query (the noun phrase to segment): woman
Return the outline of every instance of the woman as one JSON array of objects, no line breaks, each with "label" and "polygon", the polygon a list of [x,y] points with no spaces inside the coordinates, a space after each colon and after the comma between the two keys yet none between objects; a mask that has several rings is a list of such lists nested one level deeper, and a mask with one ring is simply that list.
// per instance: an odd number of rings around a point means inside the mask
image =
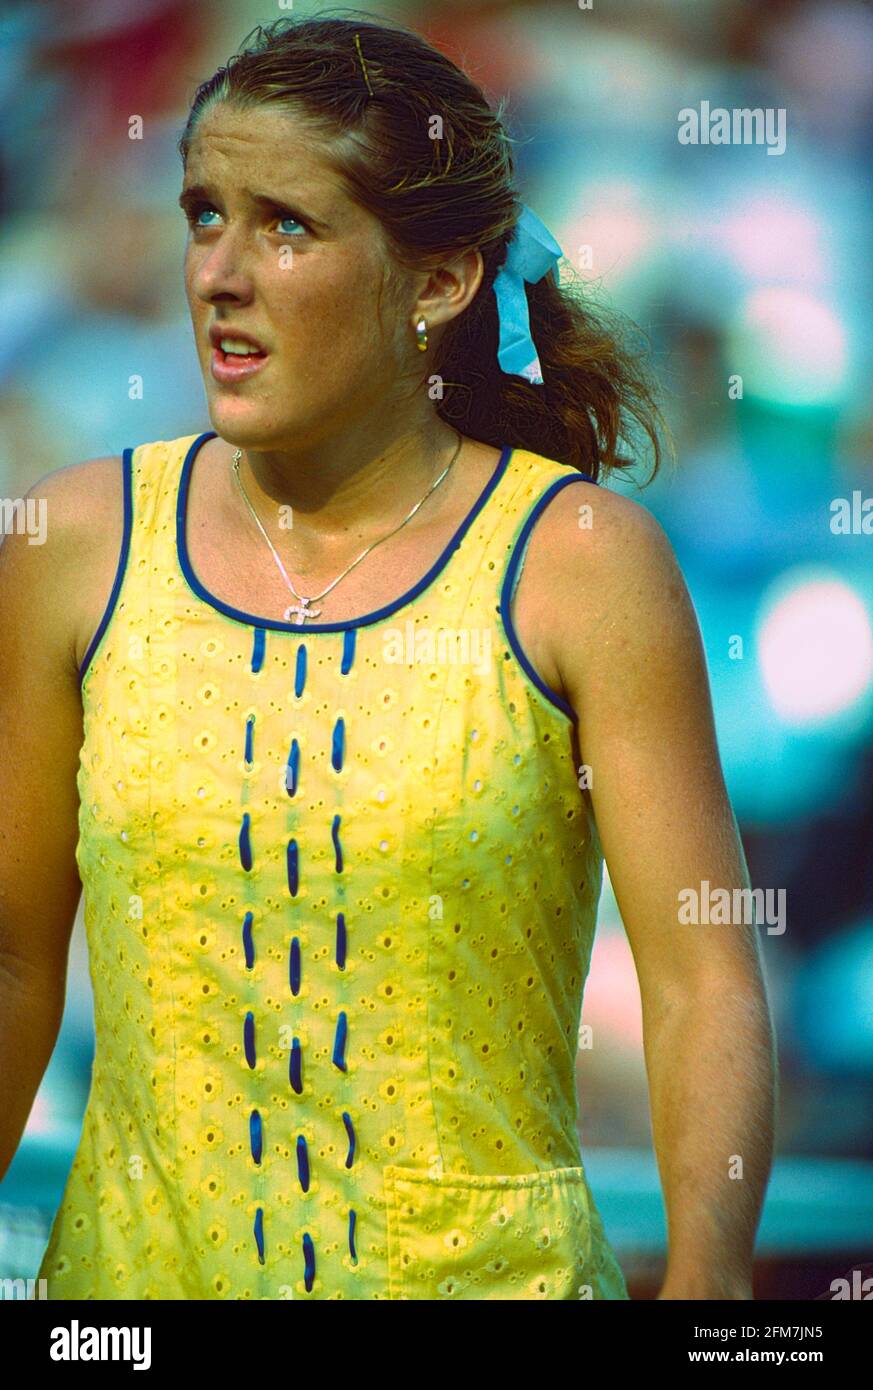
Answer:
[{"label": "woman", "polygon": [[[601,1224],[579,1151],[574,1060],[605,854],[640,975],[655,1143],[670,1221],[664,1298],[750,1298],[752,1247],[771,1151],[772,1041],[754,931],[680,924],[677,895],[690,884],[746,885],[746,868],[723,782],[696,619],[667,539],[643,507],[595,483],[621,464],[620,432],[635,419],[657,444],[656,411],[643,378],[609,332],[555,282],[552,238],[518,202],[506,133],[471,80],[418,36],[384,24],[322,19],[273,24],[198,90],[183,138],[186,284],[213,430],[50,473],[32,492],[50,507],[47,545],[3,544],[0,580],[8,643],[2,696],[4,827],[2,877],[5,1025],[4,1167],[14,1151],[57,1032],[80,870],[95,992],[96,1060],[82,1137],[40,1272],[53,1298],[627,1299],[627,1286]],[[745,1181],[728,1181],[738,1154]]]}]

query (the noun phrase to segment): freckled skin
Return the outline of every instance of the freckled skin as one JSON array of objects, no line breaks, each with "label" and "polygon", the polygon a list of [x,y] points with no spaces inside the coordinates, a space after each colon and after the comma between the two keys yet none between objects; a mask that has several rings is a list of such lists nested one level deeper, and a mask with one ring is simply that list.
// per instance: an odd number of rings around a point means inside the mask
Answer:
[{"label": "freckled skin", "polygon": [[[380,223],[351,200],[339,175],[330,165],[326,141],[290,115],[269,109],[240,112],[225,103],[205,112],[189,152],[185,182],[215,188],[217,206],[190,235],[185,257],[185,286],[214,426],[224,439],[254,448],[262,444],[279,449],[332,436],[388,408],[397,391],[408,324],[389,312],[378,318],[379,292],[387,267]],[[209,368],[212,350],[207,337],[210,324],[223,321],[245,328],[268,347],[272,356],[262,374],[238,388],[215,383]],[[315,231],[252,202],[249,192],[268,194],[328,225]]]},{"label": "freckled skin", "polygon": [[[352,538],[384,535],[386,515],[399,523],[434,482],[436,461],[447,463],[457,442],[457,433],[440,418],[421,381],[422,363],[415,341],[415,323],[425,316],[431,352],[436,349],[444,325],[467,308],[482,282],[483,264],[479,250],[415,273],[399,266],[389,252],[379,220],[355,203],[334,163],[329,138],[298,115],[265,107],[245,112],[223,102],[204,113],[191,140],[182,193],[200,184],[208,190],[190,216],[183,277],[213,426],[223,443],[244,450],[243,468],[254,505],[281,501],[295,507],[295,555],[301,566],[324,564],[336,574],[334,540],[344,555]],[[271,354],[258,374],[237,383],[216,383],[211,372],[210,326],[226,326],[252,334]],[[458,475],[465,475],[471,458],[482,467],[483,445],[465,437]],[[437,505],[447,505],[448,489],[443,489]]]}]

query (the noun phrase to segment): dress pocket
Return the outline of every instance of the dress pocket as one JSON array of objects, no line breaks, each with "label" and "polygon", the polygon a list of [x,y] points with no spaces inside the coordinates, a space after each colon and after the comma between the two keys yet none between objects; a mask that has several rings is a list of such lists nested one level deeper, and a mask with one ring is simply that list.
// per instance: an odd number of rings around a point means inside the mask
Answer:
[{"label": "dress pocket", "polygon": [[589,1191],[583,1166],[512,1175],[472,1175],[448,1172],[436,1177],[430,1170],[391,1166],[384,1167],[388,1245],[389,1299],[577,1300],[585,1297],[585,1285],[590,1284],[592,1231]]}]

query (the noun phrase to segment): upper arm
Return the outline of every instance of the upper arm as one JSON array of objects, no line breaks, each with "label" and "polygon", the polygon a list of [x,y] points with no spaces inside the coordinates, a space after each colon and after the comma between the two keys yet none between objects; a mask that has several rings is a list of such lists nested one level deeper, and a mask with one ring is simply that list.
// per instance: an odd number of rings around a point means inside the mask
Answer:
[{"label": "upper arm", "polygon": [[82,711],[77,668],[77,640],[90,589],[82,551],[93,538],[105,499],[97,500],[93,483],[111,461],[100,460],[49,474],[33,486],[24,499],[34,504],[33,520],[41,519],[34,544],[18,522],[0,542],[0,899],[0,969],[23,982],[57,988],[62,999],[70,935],[81,890],[75,855],[78,833],[77,771],[82,738]]},{"label": "upper arm", "polygon": [[582,761],[591,768],[590,795],[610,877],[635,960],[645,1007],[687,993],[691,983],[717,979],[745,990],[761,979],[754,925],[700,926],[680,922],[681,893],[708,881],[712,888],[748,888],[748,870],[721,768],[705,656],[696,614],[672,548],[660,525],[641,505],[618,494],[592,489],[593,524],[561,549],[566,589],[574,598],[564,605],[556,656],[568,697],[579,718],[578,732]]}]

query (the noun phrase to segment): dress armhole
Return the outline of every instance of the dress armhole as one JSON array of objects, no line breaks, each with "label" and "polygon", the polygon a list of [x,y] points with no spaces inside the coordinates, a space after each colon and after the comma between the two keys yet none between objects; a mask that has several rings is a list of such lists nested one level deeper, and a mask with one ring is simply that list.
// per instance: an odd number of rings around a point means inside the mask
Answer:
[{"label": "dress armhole", "polygon": [[548,686],[539,675],[523,648],[511,614],[511,606],[521,575],[534,526],[552,498],[566,486],[582,481],[597,487],[596,482],[589,474],[574,470],[572,476],[556,479],[536,501],[531,509],[513,546],[506,568],[500,592],[500,612],[503,626],[513,652],[525,673],[547,700],[562,712],[575,724],[578,718],[575,710],[562,696]]},{"label": "dress armhole", "polygon": [[78,681],[80,690],[93,658],[102,640],[114,612],[126,570],[130,549],[133,515],[132,459],[133,447],[124,449],[122,456],[123,504],[123,529],[118,562],[113,586],[102,617],[83,659],[79,672]]}]

